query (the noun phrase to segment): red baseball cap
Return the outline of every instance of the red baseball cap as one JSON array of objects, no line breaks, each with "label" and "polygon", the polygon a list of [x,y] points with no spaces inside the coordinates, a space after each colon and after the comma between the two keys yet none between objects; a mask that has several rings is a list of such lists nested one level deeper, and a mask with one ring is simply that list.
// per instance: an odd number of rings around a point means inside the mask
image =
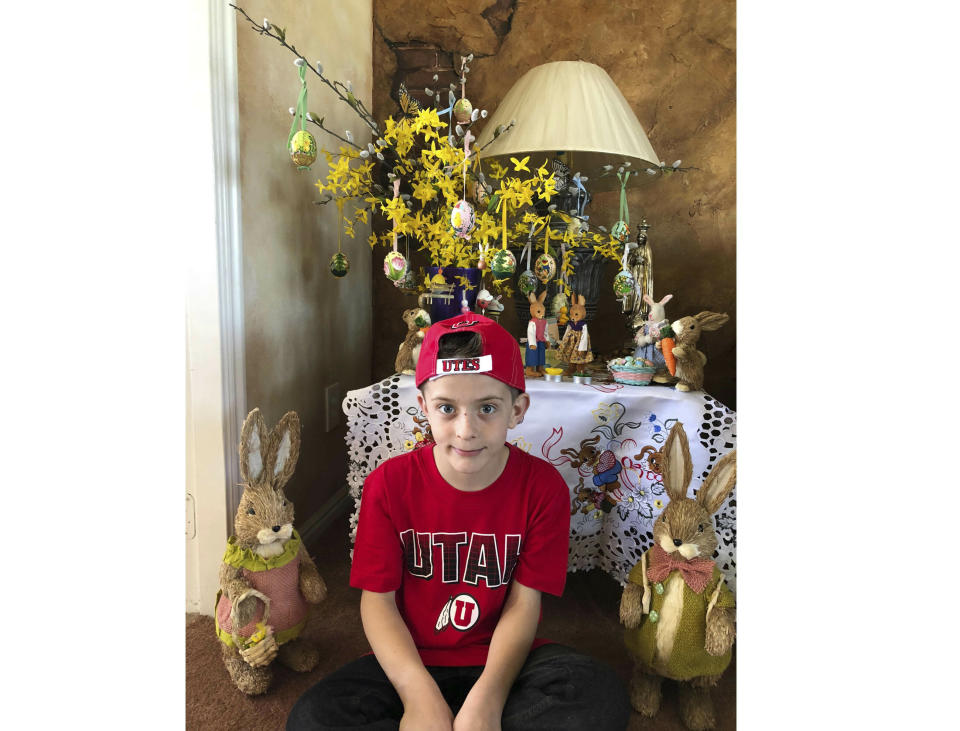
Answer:
[{"label": "red baseball cap", "polygon": [[[426,381],[435,377],[465,373],[477,373],[490,376],[524,393],[525,389],[524,372],[517,340],[506,330],[493,320],[484,316],[470,313],[456,316],[433,324],[427,330],[418,357],[415,375],[415,381],[418,388]],[[458,332],[478,332],[482,341],[482,352],[479,356],[438,359],[439,340],[442,336]]]}]

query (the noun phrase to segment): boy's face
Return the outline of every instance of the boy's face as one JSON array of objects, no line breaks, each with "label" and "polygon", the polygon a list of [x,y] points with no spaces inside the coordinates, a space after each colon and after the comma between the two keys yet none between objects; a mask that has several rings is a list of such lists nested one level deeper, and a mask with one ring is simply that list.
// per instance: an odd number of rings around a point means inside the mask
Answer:
[{"label": "boy's face", "polygon": [[481,374],[453,374],[425,383],[417,401],[429,422],[436,445],[434,451],[435,459],[442,475],[455,477],[455,487],[481,489],[494,481],[499,476],[504,464],[506,432],[521,422],[529,404],[529,397],[525,392],[512,401],[510,388],[497,379]]}]

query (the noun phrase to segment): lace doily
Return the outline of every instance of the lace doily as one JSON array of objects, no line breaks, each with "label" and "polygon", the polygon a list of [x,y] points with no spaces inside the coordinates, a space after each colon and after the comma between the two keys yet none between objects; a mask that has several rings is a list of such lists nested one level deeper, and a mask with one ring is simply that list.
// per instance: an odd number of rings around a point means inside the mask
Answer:
[{"label": "lace doily", "polygon": [[[522,424],[508,434],[509,441],[555,465],[571,489],[570,571],[601,568],[622,584],[644,551],[652,545],[653,523],[668,500],[655,468],[657,453],[674,421],[681,420],[687,433],[693,465],[693,479],[688,494],[693,496],[717,459],[736,447],[736,414],[704,392],[683,393],[661,386],[637,387],[617,384],[588,386],[530,380],[527,385],[532,404]],[[342,407],[347,417],[348,483],[356,506],[350,518],[350,540],[354,541],[364,479],[381,461],[414,448],[425,437],[426,423],[418,406],[412,377],[395,375],[365,388],[348,392]],[[733,592],[736,586],[736,488],[714,516],[718,545],[715,559]],[[604,466],[617,462],[621,467],[616,477],[619,487],[611,491],[606,503],[594,486],[594,471],[585,466],[574,467],[573,458],[585,442],[613,453],[600,461]]]}]

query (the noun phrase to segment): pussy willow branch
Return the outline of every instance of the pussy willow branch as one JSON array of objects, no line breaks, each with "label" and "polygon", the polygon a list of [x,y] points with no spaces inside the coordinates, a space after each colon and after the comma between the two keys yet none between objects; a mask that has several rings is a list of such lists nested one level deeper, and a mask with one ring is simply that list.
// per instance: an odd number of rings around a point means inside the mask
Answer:
[{"label": "pussy willow branch", "polygon": [[[332,83],[292,45],[288,44],[278,33],[273,33],[255,21],[240,7],[230,3],[229,5],[246,18],[253,30],[261,35],[265,35],[275,40],[303,61],[312,72],[337,95],[340,99],[354,110],[360,118],[374,133],[379,135],[378,126],[361,101],[354,96],[355,103],[351,103],[348,97],[344,96],[337,87],[337,83],[347,89],[340,82]],[[358,145],[349,142],[361,150]]]}]

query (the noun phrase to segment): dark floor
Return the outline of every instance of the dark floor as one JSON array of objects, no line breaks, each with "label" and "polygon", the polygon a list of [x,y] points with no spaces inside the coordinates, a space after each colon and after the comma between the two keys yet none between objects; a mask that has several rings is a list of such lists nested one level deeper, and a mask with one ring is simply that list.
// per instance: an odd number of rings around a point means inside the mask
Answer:
[{"label": "dark floor", "polygon": [[[275,664],[273,684],[266,695],[253,698],[244,696],[232,684],[222,663],[212,617],[188,614],[186,626],[186,729],[283,729],[287,713],[297,698],[312,684],[345,663],[369,651],[359,617],[360,591],[349,587],[349,544],[346,521],[339,522],[309,548],[329,588],[328,598],[314,610],[303,635],[322,648],[321,665],[303,676]],[[543,596],[543,619],[539,635],[573,647],[610,664],[627,684],[632,667],[622,642],[622,627],[618,624],[619,584],[600,570],[569,574],[563,598]],[[736,727],[735,698],[735,659],[713,693],[720,731],[733,731]],[[633,715],[628,729],[683,730],[675,705],[675,693],[672,684],[665,682],[663,707],[653,720]]]}]

